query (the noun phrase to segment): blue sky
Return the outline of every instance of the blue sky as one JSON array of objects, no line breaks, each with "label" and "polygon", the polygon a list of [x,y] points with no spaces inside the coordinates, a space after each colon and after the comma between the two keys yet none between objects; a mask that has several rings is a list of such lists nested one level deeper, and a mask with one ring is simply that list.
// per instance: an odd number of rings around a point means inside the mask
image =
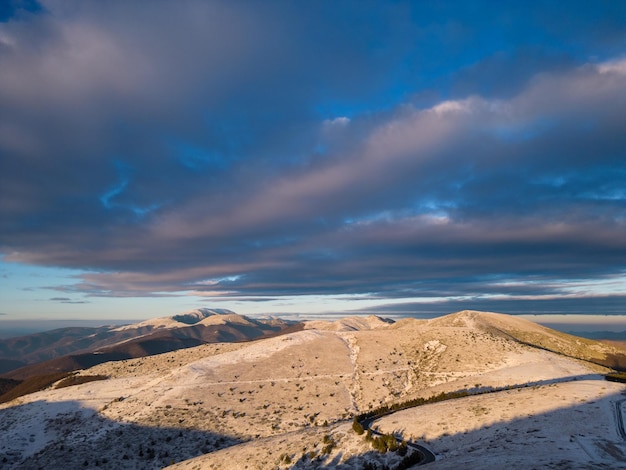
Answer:
[{"label": "blue sky", "polygon": [[579,2],[410,2],[164,1],[4,1],[0,16],[0,319],[133,319],[164,315],[201,306],[230,308],[241,313],[385,312],[398,314],[445,313],[467,308],[516,313],[624,314],[626,282],[626,3],[613,1]]}]

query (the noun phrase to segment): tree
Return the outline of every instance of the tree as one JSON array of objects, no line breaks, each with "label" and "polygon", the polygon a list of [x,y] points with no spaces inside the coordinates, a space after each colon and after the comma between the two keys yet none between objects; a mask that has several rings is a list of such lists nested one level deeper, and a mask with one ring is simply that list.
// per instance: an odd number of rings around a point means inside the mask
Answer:
[{"label": "tree", "polygon": [[353,421],[352,429],[359,435],[362,435],[365,431],[363,427],[360,422],[359,423],[358,417],[355,417]]}]

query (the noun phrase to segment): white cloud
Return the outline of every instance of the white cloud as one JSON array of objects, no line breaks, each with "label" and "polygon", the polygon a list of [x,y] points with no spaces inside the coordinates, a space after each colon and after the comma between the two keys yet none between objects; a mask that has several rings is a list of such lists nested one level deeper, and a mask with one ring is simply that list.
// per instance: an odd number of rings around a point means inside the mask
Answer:
[{"label": "white cloud", "polygon": [[599,72],[603,74],[608,73],[618,73],[626,76],[626,59],[622,58],[617,59],[598,64],[597,68]]},{"label": "white cloud", "polygon": [[346,126],[350,123],[350,119],[344,116],[340,116],[342,117],[338,117],[331,119],[327,119],[323,122],[325,126],[337,126],[342,127]]},{"label": "white cloud", "polygon": [[452,100],[444,101],[432,107],[431,111],[438,115],[443,115],[461,113],[466,113],[471,111],[472,107],[472,99],[467,99],[465,100]]}]

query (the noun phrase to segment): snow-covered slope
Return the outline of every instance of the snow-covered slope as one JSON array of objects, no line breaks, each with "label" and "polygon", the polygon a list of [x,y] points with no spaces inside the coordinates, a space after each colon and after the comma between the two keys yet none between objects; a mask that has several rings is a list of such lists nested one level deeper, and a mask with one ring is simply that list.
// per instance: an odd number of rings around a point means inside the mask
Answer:
[{"label": "snow-covered slope", "polygon": [[132,324],[121,326],[114,329],[116,331],[138,330],[147,328],[151,330],[155,329],[172,328],[179,328],[200,323],[201,322],[214,316],[239,316],[230,310],[222,309],[198,308],[172,316],[155,318]]},{"label": "snow-covered slope", "polygon": [[[18,401],[0,405],[0,459],[7,468],[36,468],[43,467],[158,468],[177,462],[177,468],[362,468],[367,461],[394,466],[402,459],[396,454],[381,455],[351,429],[353,415],[388,404],[460,390],[488,393],[425,406],[391,414],[372,424],[384,432],[399,432],[430,447],[438,457],[432,468],[626,468],[626,446],[620,431],[623,384],[603,381],[602,367],[538,348],[507,333],[514,330],[520,335],[556,333],[505,315],[463,312],[431,321],[404,320],[384,325],[372,319],[350,320],[336,323],[337,327],[313,328],[246,343],[219,343],[133,360],[102,364],[80,373],[84,375],[104,375],[110,378],[58,390],[52,389],[25,396]],[[576,338],[558,337],[575,352]],[[217,316],[210,315],[199,321],[207,321]]]},{"label": "snow-covered slope", "polygon": [[373,315],[365,317],[356,316],[348,317],[334,321],[314,320],[304,322],[304,329],[316,329],[334,331],[353,331],[368,330],[386,327],[393,323],[393,320],[386,319]]},{"label": "snow-covered slope", "polygon": [[[216,309],[200,308],[169,317],[156,318],[128,325],[100,329],[97,334],[93,334],[91,329],[87,330],[85,336],[81,337],[79,332],[74,332],[66,342],[63,337],[57,338],[55,344],[65,346],[61,348],[46,347],[47,361],[43,362],[32,360],[33,364],[7,372],[3,378],[18,379],[25,379],[39,375],[73,370],[111,360],[139,357],[208,343],[230,341],[244,341],[277,334],[289,327],[294,327],[293,323],[273,318],[269,319],[251,319],[225,309]],[[37,344],[40,334],[31,342]],[[71,338],[75,345],[67,344]]]}]

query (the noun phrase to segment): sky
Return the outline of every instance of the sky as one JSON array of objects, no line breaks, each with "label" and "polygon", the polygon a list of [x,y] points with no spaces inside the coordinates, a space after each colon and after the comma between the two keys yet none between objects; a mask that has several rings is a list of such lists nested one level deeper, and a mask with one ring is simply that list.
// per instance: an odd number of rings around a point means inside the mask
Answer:
[{"label": "sky", "polygon": [[0,319],[139,319],[173,314],[196,307],[229,308],[242,314],[319,314],[333,312],[406,314],[431,314],[476,309],[518,314],[625,314],[626,301],[626,2],[614,1],[437,1],[265,1],[11,0],[0,3]]}]

